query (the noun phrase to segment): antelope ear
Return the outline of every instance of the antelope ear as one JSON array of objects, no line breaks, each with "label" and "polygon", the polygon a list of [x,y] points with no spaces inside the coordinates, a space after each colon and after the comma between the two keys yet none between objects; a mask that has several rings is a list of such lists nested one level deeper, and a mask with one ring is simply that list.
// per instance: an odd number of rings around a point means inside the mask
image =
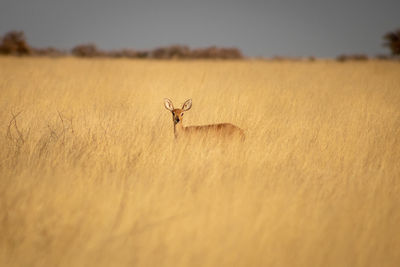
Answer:
[{"label": "antelope ear", "polygon": [[174,105],[173,107],[172,101],[167,98],[165,98],[164,101],[164,105],[166,109],[172,111],[174,110]]},{"label": "antelope ear", "polygon": [[182,110],[186,111],[190,109],[192,106],[192,99],[189,99],[183,104],[182,109]]}]

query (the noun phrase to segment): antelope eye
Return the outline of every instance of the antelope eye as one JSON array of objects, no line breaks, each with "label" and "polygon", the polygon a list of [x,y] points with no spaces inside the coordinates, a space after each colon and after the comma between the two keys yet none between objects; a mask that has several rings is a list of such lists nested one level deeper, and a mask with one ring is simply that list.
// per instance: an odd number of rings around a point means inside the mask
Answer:
[{"label": "antelope eye", "polygon": [[173,113],[172,111],[172,115],[175,115],[174,111]]},{"label": "antelope eye", "polygon": [[183,114],[185,113],[181,113],[181,116],[185,115]]}]

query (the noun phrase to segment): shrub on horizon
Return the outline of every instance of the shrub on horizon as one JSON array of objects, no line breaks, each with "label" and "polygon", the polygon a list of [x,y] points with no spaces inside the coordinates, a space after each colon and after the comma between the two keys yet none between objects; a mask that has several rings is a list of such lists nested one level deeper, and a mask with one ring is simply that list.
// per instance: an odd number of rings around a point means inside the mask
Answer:
[{"label": "shrub on horizon", "polygon": [[188,58],[190,54],[190,50],[188,46],[176,45],[171,45],[173,46],[164,47],[160,47],[155,49],[150,53],[152,58],[159,59],[177,59]]},{"label": "shrub on horizon", "polygon": [[80,57],[101,57],[106,55],[105,53],[99,50],[95,44],[90,43],[88,44],[84,44],[75,46],[71,51],[73,55]]},{"label": "shrub on horizon", "polygon": [[64,56],[68,54],[68,52],[57,49],[53,47],[48,47],[46,48],[32,48],[32,55],[39,56],[44,56],[55,57]]},{"label": "shrub on horizon", "polygon": [[400,29],[394,30],[396,31],[386,33],[383,37],[383,38],[385,41],[384,46],[389,48],[390,49],[393,56],[400,56]]},{"label": "shrub on horizon", "polygon": [[13,55],[28,55],[32,54],[32,50],[26,41],[25,35],[23,31],[11,31],[7,33],[6,33],[4,37],[2,39],[0,45],[0,53],[2,54]]},{"label": "shrub on horizon", "polygon": [[340,62],[351,61],[364,61],[368,60],[368,56],[364,54],[352,54],[350,55],[344,54],[337,56],[336,60]]}]

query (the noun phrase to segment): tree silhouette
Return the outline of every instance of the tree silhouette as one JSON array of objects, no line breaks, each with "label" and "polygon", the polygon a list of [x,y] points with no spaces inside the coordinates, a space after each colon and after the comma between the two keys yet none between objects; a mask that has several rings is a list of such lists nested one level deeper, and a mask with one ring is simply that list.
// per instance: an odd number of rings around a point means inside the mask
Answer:
[{"label": "tree silhouette", "polygon": [[27,55],[32,53],[32,51],[27,42],[23,31],[11,31],[7,33],[6,33],[4,37],[2,39],[0,45],[0,53],[6,54],[17,55]]},{"label": "tree silhouette", "polygon": [[398,29],[395,31],[386,33],[383,37],[383,38],[385,41],[384,46],[389,47],[389,48],[391,51],[392,55],[400,55],[400,29]]},{"label": "tree silhouette", "polygon": [[71,51],[73,55],[80,57],[97,57],[104,56],[104,53],[98,49],[96,45],[91,43],[87,44],[84,44],[76,46]]}]

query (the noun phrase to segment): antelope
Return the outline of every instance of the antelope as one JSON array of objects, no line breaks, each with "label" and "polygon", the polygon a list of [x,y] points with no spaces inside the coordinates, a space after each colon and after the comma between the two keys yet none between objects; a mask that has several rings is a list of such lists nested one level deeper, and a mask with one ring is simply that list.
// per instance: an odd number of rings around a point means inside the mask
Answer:
[{"label": "antelope", "polygon": [[164,105],[167,110],[171,111],[174,127],[174,135],[176,139],[180,138],[183,136],[188,137],[217,136],[223,139],[230,138],[240,138],[243,142],[245,138],[244,131],[240,128],[230,123],[226,123],[214,124],[198,126],[183,126],[182,121],[184,113],[192,108],[192,99],[186,100],[181,108],[174,108],[172,101],[166,98],[164,100]]}]

